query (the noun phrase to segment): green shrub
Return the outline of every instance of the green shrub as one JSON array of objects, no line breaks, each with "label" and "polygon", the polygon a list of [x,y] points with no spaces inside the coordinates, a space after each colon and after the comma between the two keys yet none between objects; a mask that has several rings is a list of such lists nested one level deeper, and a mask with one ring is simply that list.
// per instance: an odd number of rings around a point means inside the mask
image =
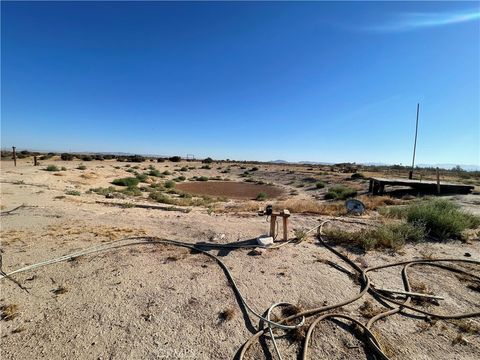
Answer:
[{"label": "green shrub", "polygon": [[55,165],[49,165],[43,170],[50,171],[60,171],[58,167]]},{"label": "green shrub", "polygon": [[107,188],[98,187],[100,188],[92,188],[88,191],[91,192],[93,192],[99,195],[101,195],[105,196],[108,194],[110,194],[116,192],[116,189],[113,187],[111,186]]},{"label": "green shrub", "polygon": [[185,172],[189,170],[188,169],[187,167],[182,167],[179,171]]},{"label": "green shrub", "polygon": [[167,180],[164,184],[164,187],[168,189],[174,188],[175,186],[175,182],[170,180],[168,182]]},{"label": "green shrub", "polygon": [[179,156],[173,156],[169,158],[169,161],[174,162],[179,162],[181,161],[181,157]]},{"label": "green shrub", "polygon": [[81,155],[81,160],[86,161],[92,161],[92,156],[88,155],[83,155],[82,157]]},{"label": "green shrub", "polygon": [[146,160],[145,157],[138,155],[134,155],[132,156],[127,156],[126,159],[127,161],[134,162],[144,162]]},{"label": "green shrub", "polygon": [[173,180],[179,182],[187,180],[186,179],[186,177],[184,176],[181,176],[177,177]]},{"label": "green shrub", "polygon": [[422,224],[400,223],[385,224],[373,229],[363,230],[352,232],[336,229],[329,229],[325,230],[325,234],[328,239],[336,244],[351,245],[360,245],[365,251],[377,248],[391,248],[397,251],[404,246],[406,242],[418,242],[423,240],[427,233],[425,226]]},{"label": "green shrub", "polygon": [[294,232],[295,239],[299,242],[300,242],[306,239],[308,234],[305,231],[300,229],[296,229]]},{"label": "green shrub", "polygon": [[155,169],[151,169],[148,174],[151,176],[158,177],[163,177],[162,173],[159,170]]},{"label": "green shrub", "polygon": [[480,225],[480,217],[466,212],[460,209],[459,205],[444,199],[429,199],[403,206],[390,207],[381,209],[381,213],[389,217],[402,218],[406,219],[410,223],[421,223],[425,225],[426,229],[431,236],[441,239],[454,238],[462,238],[462,232],[468,229],[475,228]]},{"label": "green shrub", "polygon": [[148,175],[146,174],[137,174],[136,177],[140,182],[144,182],[148,179]]},{"label": "green shrub", "polygon": [[258,201],[262,201],[266,200],[268,196],[267,195],[265,192],[261,192],[256,196],[256,200]]},{"label": "green shrub", "polygon": [[77,190],[68,190],[64,193],[67,195],[79,196],[82,194]]},{"label": "green shrub", "polygon": [[202,164],[203,163],[209,164],[213,162],[213,159],[209,157],[205,158],[207,159],[202,160]]},{"label": "green shrub", "polygon": [[136,186],[134,185],[130,186],[128,186],[128,187],[119,191],[119,192],[129,196],[141,196],[142,194],[141,190]]},{"label": "green shrub", "polygon": [[125,178],[122,178],[113,180],[112,183],[112,184],[120,186],[134,186],[138,185],[139,181],[140,180],[135,177],[129,177]]},{"label": "green shrub", "polygon": [[197,177],[196,180],[199,181],[208,181],[209,179],[208,177],[202,176],[201,177]]},{"label": "green shrub", "polygon": [[356,173],[358,172],[354,173],[351,175],[351,179],[355,180],[358,179],[365,179],[365,178],[364,174],[360,173]]},{"label": "green shrub", "polygon": [[249,171],[257,171],[260,169],[257,167],[251,167],[253,168]]},{"label": "green shrub", "polygon": [[87,168],[85,165],[81,164],[77,167],[77,169],[82,170],[86,170]]},{"label": "green shrub", "polygon": [[211,166],[207,165],[203,165],[203,167],[202,165],[200,169],[211,169]]},{"label": "green shrub", "polygon": [[317,181],[315,185],[315,186],[317,189],[321,189],[325,187],[326,184],[322,181]]},{"label": "green shrub", "polygon": [[347,187],[339,185],[340,186],[334,186],[328,189],[328,191],[325,195],[325,199],[345,200],[345,199],[353,197],[357,195],[357,191],[354,189]]},{"label": "green shrub", "polygon": [[160,192],[153,192],[149,194],[149,198],[156,201],[160,203],[171,204],[175,204],[175,203],[174,199]]},{"label": "green shrub", "polygon": [[63,166],[62,166],[60,170],[63,171],[67,171],[67,168]]},{"label": "green shrub", "polygon": [[162,174],[166,176],[171,175],[171,174],[172,173],[167,170],[165,170]]},{"label": "green shrub", "polygon": [[73,160],[74,156],[73,154],[66,153],[62,153],[61,155],[61,159],[65,161],[69,161]]}]

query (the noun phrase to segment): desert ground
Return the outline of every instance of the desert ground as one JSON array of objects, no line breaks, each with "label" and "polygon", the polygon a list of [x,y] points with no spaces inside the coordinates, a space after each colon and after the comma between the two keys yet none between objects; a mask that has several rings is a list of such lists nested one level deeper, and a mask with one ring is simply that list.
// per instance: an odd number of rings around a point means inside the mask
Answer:
[{"label": "desert ground", "polygon": [[[290,209],[289,241],[278,248],[257,249],[251,248],[228,249],[211,247],[209,252],[219,257],[229,270],[248,305],[258,313],[263,313],[274,303],[285,302],[307,309],[338,303],[359,293],[360,285],[348,265],[319,242],[315,231],[305,233],[327,219],[333,220],[326,227],[354,231],[377,226],[390,220],[381,214],[381,207],[400,206],[416,200],[415,195],[368,197],[368,177],[377,174],[365,171],[361,177],[319,165],[262,164],[188,161],[140,162],[61,160],[56,155],[34,167],[32,157],[17,160],[16,168],[11,160],[1,161],[1,233],[2,269],[5,273],[92,246],[129,237],[153,237],[195,244],[239,244],[269,232],[269,222],[257,212],[272,203],[275,210]],[[231,359],[237,357],[242,346],[259,328],[259,319],[245,310],[221,267],[211,258],[191,250],[163,244],[147,243],[87,255],[16,274],[1,280],[1,358],[5,359]],[[389,359],[480,359],[480,321],[478,317],[456,320],[430,319],[406,310],[374,323],[372,329]],[[361,268],[417,259],[451,258],[480,260],[479,231],[474,229],[462,240],[408,242],[399,249],[380,248],[364,251],[357,246],[342,244],[332,245]],[[478,282],[438,268],[426,266],[410,269],[411,281],[417,288],[445,298],[436,302],[420,302],[416,305],[428,311],[443,314],[480,312],[480,295]],[[348,326],[325,320],[314,331],[309,349],[310,358],[343,359],[374,359],[372,351]],[[365,323],[376,314],[389,309],[367,293],[355,302],[335,310]],[[357,190],[357,197],[367,205],[367,211],[361,216],[347,215],[343,200],[324,200],[329,188],[341,184]],[[303,339],[276,330],[278,346],[285,360],[300,358]],[[371,273],[371,278],[377,287],[403,289],[400,266]],[[480,215],[479,180],[473,179],[476,188],[473,194],[443,196],[468,211]],[[268,335],[252,345],[245,355],[247,359],[277,358]],[[131,188],[112,184],[113,180],[138,175],[140,182]],[[457,265],[480,277],[480,267],[473,264]],[[277,319],[283,316],[275,309]],[[315,317],[306,319],[307,326]]]}]

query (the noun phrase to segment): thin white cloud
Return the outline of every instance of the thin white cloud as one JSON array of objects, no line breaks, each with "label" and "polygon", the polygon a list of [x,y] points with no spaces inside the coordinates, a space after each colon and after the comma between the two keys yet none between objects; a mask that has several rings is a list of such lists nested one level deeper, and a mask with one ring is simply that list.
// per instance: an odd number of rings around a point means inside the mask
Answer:
[{"label": "thin white cloud", "polygon": [[409,31],[424,28],[444,26],[480,20],[480,10],[476,9],[477,10],[469,10],[450,12],[426,13],[407,13],[399,14],[396,18],[381,24],[368,27],[368,30],[383,32],[394,32]]}]

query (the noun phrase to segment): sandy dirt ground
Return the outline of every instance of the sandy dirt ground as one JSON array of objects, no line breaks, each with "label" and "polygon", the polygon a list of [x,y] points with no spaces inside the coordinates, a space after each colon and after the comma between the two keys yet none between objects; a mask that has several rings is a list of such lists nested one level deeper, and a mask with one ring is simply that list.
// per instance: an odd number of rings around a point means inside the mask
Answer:
[{"label": "sandy dirt ground", "polygon": [[[247,317],[219,265],[204,255],[171,246],[150,244],[134,246],[77,258],[13,276],[29,293],[6,279],[1,280],[0,306],[13,305],[16,309],[12,317],[1,320],[1,359],[232,359],[258,326],[258,319]],[[14,169],[12,162],[1,161],[1,212],[25,205],[19,209],[1,217],[1,244],[3,259],[3,271],[7,272],[94,245],[131,236],[152,236],[188,242],[228,243],[251,239],[268,232],[269,224],[254,211],[218,212],[206,207],[190,207],[188,212],[113,206],[95,202],[100,201],[151,204],[146,198],[110,199],[87,190],[98,187],[108,187],[113,179],[129,176],[125,163],[113,161],[85,161],[86,170],[77,169],[81,161],[46,160],[39,167],[33,167],[30,159],[22,159]],[[255,255],[251,249],[212,250],[229,268],[247,302],[261,314],[274,302],[287,302],[310,308],[339,302],[358,293],[359,285],[351,277],[335,268],[327,260],[349,267],[320,244],[313,235],[300,243],[293,243]],[[479,329],[479,318],[464,320],[462,324],[451,321],[427,321],[410,316],[396,314],[376,323],[374,330],[387,354],[393,359],[480,359],[480,334],[476,331],[463,331],[464,324]],[[480,293],[451,272],[426,267],[411,269],[412,280],[445,297],[439,304],[420,305],[430,310],[444,314],[480,311]],[[356,250],[337,247],[362,267],[412,259],[450,257],[480,259],[480,246],[477,238],[468,243],[457,241],[408,244],[398,253],[387,251],[370,251],[366,254]],[[343,359],[372,359],[367,348],[345,328],[323,321],[314,333],[310,358]],[[255,176],[282,189],[288,198],[317,199],[327,190],[311,186],[313,172],[272,165],[260,167]],[[213,164],[211,169],[200,169],[201,163],[165,163],[128,164],[142,169],[150,165],[161,171],[173,172],[160,181],[182,175],[176,168],[195,165],[185,176],[219,176],[241,181],[244,169],[234,166],[228,174],[220,172],[227,166]],[[372,273],[373,282],[381,287],[402,289],[400,267]],[[289,237],[293,237],[296,229],[310,229],[329,216],[292,213]],[[370,318],[361,309],[367,301],[377,309],[386,309],[367,295],[340,311],[365,323]],[[277,342],[286,360],[299,357],[301,342],[282,336]],[[256,344],[247,354],[248,359],[275,358],[271,341]],[[478,195],[449,197],[477,214],[479,207]],[[354,219],[373,224],[382,220],[375,211]],[[322,174],[326,183],[336,183],[346,175]],[[48,163],[66,167],[65,171],[51,172],[43,170]],[[347,220],[330,226],[356,227]],[[352,185],[364,192],[367,183],[359,182]],[[81,195],[67,195],[77,190]],[[480,269],[472,267],[479,276]]]}]

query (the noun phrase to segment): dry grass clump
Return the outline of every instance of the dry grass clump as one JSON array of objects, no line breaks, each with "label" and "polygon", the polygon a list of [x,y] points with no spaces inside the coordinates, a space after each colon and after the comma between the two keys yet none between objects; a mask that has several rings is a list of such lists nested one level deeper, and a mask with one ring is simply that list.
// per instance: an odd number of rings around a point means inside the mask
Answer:
[{"label": "dry grass clump", "polygon": [[[479,281],[472,277],[464,274],[455,274],[456,278],[462,283],[469,289],[476,292],[480,292],[480,281]],[[471,269],[474,271],[476,270]]]},{"label": "dry grass clump", "polygon": [[[303,341],[306,335],[307,328],[305,327],[296,328],[288,331],[287,335],[287,339],[292,343],[299,342]],[[298,305],[292,305],[294,304],[283,307],[281,311],[282,315],[284,318],[292,316],[298,314],[304,310],[302,306]],[[287,322],[287,324],[291,325],[295,324],[295,320]]]},{"label": "dry grass clump", "polygon": [[438,321],[435,320],[431,321],[423,321],[418,323],[417,325],[418,331],[419,333],[427,331],[431,329],[437,322]]},{"label": "dry grass clump", "polygon": [[83,234],[96,237],[103,237],[112,240],[118,239],[129,236],[141,236],[146,234],[145,229],[123,227],[109,226],[105,226],[101,225],[92,227],[87,229],[83,226],[67,225],[67,224],[62,226],[56,225],[51,225],[47,227],[48,231],[43,234],[43,236],[50,237],[62,237],[74,235],[81,235]]},{"label": "dry grass clump", "polygon": [[14,304],[10,304],[8,305],[4,305],[0,306],[0,312],[1,310],[0,319],[5,321],[9,321],[15,318],[19,315],[18,309],[18,305]]},{"label": "dry grass clump", "polygon": [[392,198],[388,196],[359,196],[358,199],[363,202],[368,210],[376,210],[382,207],[392,205],[401,205],[405,203],[405,201],[403,200]]},{"label": "dry grass clump", "polygon": [[85,173],[80,175],[81,178],[89,180],[92,179],[97,179],[98,177],[98,175],[96,173],[92,172],[88,173]]},{"label": "dry grass clump", "polygon": [[325,236],[331,241],[337,244],[344,245],[356,245],[360,246],[366,251],[378,248],[390,248],[397,251],[403,247],[406,242],[418,242],[424,239],[426,235],[425,229],[421,224],[399,223],[383,224],[377,227],[369,229],[363,229],[359,231],[353,232],[336,229],[328,229],[324,230]]},{"label": "dry grass clump", "polygon": [[453,346],[459,344],[464,345],[468,345],[469,343],[464,337],[462,334],[457,334],[457,336],[452,340],[452,344]]},{"label": "dry grass clump", "polygon": [[309,213],[316,214],[337,216],[346,214],[346,210],[343,203],[321,203],[317,201],[310,199],[287,199],[289,200],[280,201],[274,204],[274,209],[288,209],[292,212],[297,213]]},{"label": "dry grass clump", "polygon": [[[410,281],[411,291],[413,292],[430,295],[435,295],[425,283],[421,282],[414,281]],[[412,297],[412,302],[417,305],[423,305],[430,304],[439,305],[438,300],[429,298],[417,297]]]},{"label": "dry grass clump", "polygon": [[471,320],[465,319],[459,319],[457,320],[455,319],[450,321],[452,323],[457,327],[458,331],[465,334],[480,335],[480,325]]},{"label": "dry grass clump", "polygon": [[307,238],[307,234],[304,230],[298,229],[297,228],[294,232],[295,238],[297,242],[300,242],[306,239]]},{"label": "dry grass clump", "polygon": [[362,316],[366,318],[372,318],[377,315],[383,312],[383,310],[379,307],[375,306],[370,300],[366,300],[359,308],[359,311]]},{"label": "dry grass clump", "polygon": [[219,318],[222,322],[229,321],[233,319],[235,315],[235,310],[231,308],[229,308],[220,312],[218,316]]},{"label": "dry grass clump", "polygon": [[[285,209],[291,210],[289,212],[300,214],[315,214],[337,216],[345,215],[347,213],[344,204],[340,202],[336,203],[335,202],[329,203],[321,203],[312,199],[286,199],[288,200],[278,201],[272,203],[274,211],[279,211]],[[215,212],[256,212],[263,209],[262,208],[257,201],[244,201],[240,202],[233,203],[226,206],[216,207]]]},{"label": "dry grass clump", "polygon": [[299,313],[303,310],[301,306],[295,305],[289,305],[282,308],[282,316],[285,317],[289,317],[295,315]]}]

